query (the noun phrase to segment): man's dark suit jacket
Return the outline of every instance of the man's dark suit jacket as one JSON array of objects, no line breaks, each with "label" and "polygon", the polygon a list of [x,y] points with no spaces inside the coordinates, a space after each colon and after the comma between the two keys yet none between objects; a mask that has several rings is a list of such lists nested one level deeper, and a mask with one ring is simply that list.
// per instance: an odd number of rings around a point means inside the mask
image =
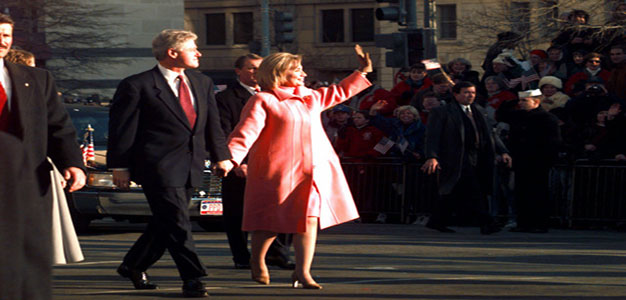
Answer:
[{"label": "man's dark suit jacket", "polygon": [[196,102],[197,118],[195,128],[191,128],[178,99],[157,67],[152,69],[126,78],[119,85],[111,106],[107,158],[107,168],[129,168],[132,180],[139,183],[149,182],[166,187],[185,187],[189,180],[191,186],[201,186],[204,162],[208,153],[212,162],[222,161],[231,158],[224,135],[220,127],[220,119],[214,96],[214,85],[210,78],[194,71],[185,71]]},{"label": "man's dark suit jacket", "polygon": [[239,121],[241,112],[245,104],[252,94],[238,82],[233,82],[223,91],[217,94],[216,97],[221,119],[221,126],[224,132],[227,137],[232,132]]},{"label": "man's dark suit jacket", "polygon": [[[228,85],[227,89],[221,92],[216,95],[217,104],[219,109],[221,121],[221,127],[227,137],[233,131],[240,119],[241,112],[246,102],[252,95],[249,91],[242,86],[239,82],[236,81]],[[241,217],[243,213],[243,203],[245,183],[245,178],[240,178],[232,171],[228,176],[223,179],[222,184],[222,192],[225,217],[232,216],[237,216]],[[241,225],[241,220],[239,220],[236,225],[235,229],[240,231]]]},{"label": "man's dark suit jacket", "polygon": [[81,151],[77,143],[76,132],[68,113],[58,96],[55,82],[51,74],[46,70],[10,63],[5,60],[5,64],[12,82],[12,91],[10,123],[10,132],[21,140],[26,150],[27,159],[35,170],[39,185],[41,196],[47,194],[50,187],[50,170],[53,169],[45,157],[49,156],[61,171],[71,166],[84,169]]},{"label": "man's dark suit jacket", "polygon": [[[426,159],[437,158],[441,168],[439,180],[439,191],[441,195],[450,194],[461,176],[462,166],[465,153],[465,135],[463,121],[464,113],[457,101],[436,108],[431,111],[429,115],[425,140],[425,153]],[[495,157],[495,153],[507,153],[508,151],[500,139],[496,137],[493,133],[492,127],[488,124],[486,112],[478,105],[474,103],[471,106],[475,122],[481,122],[482,126],[477,126],[482,129],[481,135],[486,143],[485,148],[486,152],[482,153],[485,164],[478,167],[482,178],[486,185],[490,185],[493,171]],[[491,190],[489,186],[485,186],[483,190],[488,192]]]},{"label": "man's dark suit jacket", "polygon": [[[0,218],[15,221],[9,228],[14,238],[1,241],[13,244],[14,248],[22,252],[5,251],[12,261],[20,264],[20,268],[11,274],[11,282],[16,283],[12,287],[19,296],[15,299],[49,299],[51,292],[52,255],[51,244],[52,204],[50,171],[53,169],[45,157],[49,156],[61,170],[72,166],[84,169],[81,152],[76,139],[76,133],[68,114],[57,94],[55,82],[51,74],[45,70],[11,63],[4,61],[12,83],[11,110],[8,133],[19,141],[21,147],[10,142],[10,137],[5,137],[4,142],[12,145],[1,146],[3,156],[15,158],[14,164],[20,162],[20,170],[11,169],[10,165],[0,164],[0,168],[3,178],[16,182],[13,193],[20,196],[17,206],[18,211],[9,208],[0,210]],[[11,194],[2,192],[0,196],[5,205],[10,205]],[[18,155],[13,151],[24,151]],[[23,171],[23,177],[16,172]]]}]

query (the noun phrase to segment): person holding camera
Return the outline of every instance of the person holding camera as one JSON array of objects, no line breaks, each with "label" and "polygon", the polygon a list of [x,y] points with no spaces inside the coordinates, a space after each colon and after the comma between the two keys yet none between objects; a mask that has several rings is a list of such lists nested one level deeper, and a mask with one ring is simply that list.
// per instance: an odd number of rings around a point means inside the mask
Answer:
[{"label": "person holding camera", "polygon": [[580,95],[570,100],[567,104],[565,108],[569,120],[574,130],[570,131],[576,133],[580,133],[591,127],[596,122],[598,112],[602,111],[609,110],[614,103],[619,103],[622,108],[624,106],[623,102],[608,92],[602,79],[598,77],[592,77],[585,81],[584,90]]}]

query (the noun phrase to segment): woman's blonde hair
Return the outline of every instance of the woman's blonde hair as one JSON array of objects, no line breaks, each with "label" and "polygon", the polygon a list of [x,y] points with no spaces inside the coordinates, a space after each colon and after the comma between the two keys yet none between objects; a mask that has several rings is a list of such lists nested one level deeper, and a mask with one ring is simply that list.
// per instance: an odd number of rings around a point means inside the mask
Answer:
[{"label": "woman's blonde hair", "polygon": [[301,63],[302,56],[284,52],[278,52],[280,53],[275,53],[263,59],[263,61],[259,67],[256,76],[258,83],[263,90],[271,90],[286,82],[286,72]]},{"label": "woman's blonde hair", "polygon": [[401,113],[407,110],[410,111],[415,117],[417,121],[418,119],[419,121],[420,117],[419,113],[416,108],[410,105],[402,105],[404,106],[397,107],[394,111],[393,113],[394,117],[398,118],[400,114]]}]

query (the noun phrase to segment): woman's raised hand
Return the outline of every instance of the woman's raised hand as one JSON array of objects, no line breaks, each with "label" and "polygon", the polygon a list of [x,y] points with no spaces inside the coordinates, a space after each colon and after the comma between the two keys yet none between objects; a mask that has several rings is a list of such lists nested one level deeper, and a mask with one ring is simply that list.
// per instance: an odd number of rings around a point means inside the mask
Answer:
[{"label": "woman's raised hand", "polygon": [[373,71],[372,63],[370,57],[369,53],[364,53],[362,48],[359,44],[355,44],[355,51],[357,55],[359,62],[360,66],[359,67],[359,71],[362,72],[369,73]]}]

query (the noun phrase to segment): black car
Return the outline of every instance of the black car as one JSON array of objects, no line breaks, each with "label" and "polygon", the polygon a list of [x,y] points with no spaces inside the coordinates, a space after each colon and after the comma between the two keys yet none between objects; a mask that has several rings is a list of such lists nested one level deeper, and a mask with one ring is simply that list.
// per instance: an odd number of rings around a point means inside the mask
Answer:
[{"label": "black car", "polygon": [[[110,217],[119,221],[128,220],[134,222],[144,222],[152,215],[147,201],[140,186],[131,182],[130,191],[123,191],[114,187],[112,179],[112,173],[106,169],[106,150],[108,134],[108,123],[109,113],[107,107],[76,104],[66,104],[66,108],[69,113],[77,132],[79,144],[87,146],[90,140],[88,136],[90,130],[93,135],[93,159],[87,160],[87,183],[83,189],[67,195],[69,208],[77,231],[86,231],[91,221],[105,217]],[[205,166],[203,186],[195,189],[189,208],[191,219],[197,221],[200,226],[207,230],[213,230],[218,227],[222,214],[221,187],[221,179],[216,176],[211,176],[208,160]]]}]

